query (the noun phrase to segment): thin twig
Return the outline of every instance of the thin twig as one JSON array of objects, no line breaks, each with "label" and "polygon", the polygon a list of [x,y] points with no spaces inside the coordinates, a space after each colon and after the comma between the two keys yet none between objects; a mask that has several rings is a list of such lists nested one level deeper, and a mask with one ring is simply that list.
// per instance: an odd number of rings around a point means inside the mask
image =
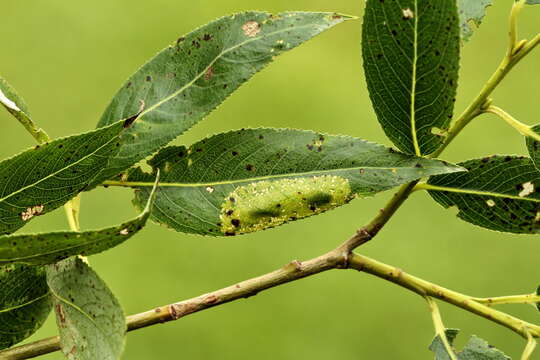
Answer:
[{"label": "thin twig", "polygon": [[[293,261],[280,269],[264,275],[244,281],[222,289],[180,302],[162,306],[127,318],[128,332],[157,324],[173,321],[194,313],[240,299],[251,297],[262,291],[287,283],[333,269],[342,269],[347,268],[367,273],[394,283],[418,294],[425,298],[432,297],[454,305],[506,327],[527,339],[540,337],[540,327],[475,301],[473,297],[448,289],[406,273],[399,269],[370,258],[353,253],[348,256],[336,249],[324,255],[304,262]],[[19,360],[31,358],[53,352],[60,349],[58,336],[46,339],[5,350],[0,352],[0,360]]]},{"label": "thin twig", "polygon": [[429,296],[454,305],[475,314],[497,323],[508,328],[527,339],[529,333],[534,337],[540,337],[540,326],[529,323],[505,313],[475,301],[474,298],[446,288],[437,285],[406,273],[400,269],[360,255],[354,254],[349,259],[349,267],[364,272],[368,273],[387,280],[412,291],[424,297]]},{"label": "thin twig", "polygon": [[[294,261],[277,270],[261,276],[244,281],[222,289],[180,302],[162,306],[142,313],[130,316],[126,320],[129,332],[153,325],[176,320],[193,313],[240,299],[251,297],[264,290],[332,269],[345,268],[347,264],[347,255],[335,250],[324,255],[304,262]],[[59,337],[52,337],[47,339],[41,340],[5,350],[0,352],[0,360],[15,360],[28,359],[60,350]]]}]

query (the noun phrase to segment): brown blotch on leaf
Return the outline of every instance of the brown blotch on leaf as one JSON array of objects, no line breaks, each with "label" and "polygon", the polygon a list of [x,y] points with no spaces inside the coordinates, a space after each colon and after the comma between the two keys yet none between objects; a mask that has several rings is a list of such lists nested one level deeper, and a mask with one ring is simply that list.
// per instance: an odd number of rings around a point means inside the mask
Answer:
[{"label": "brown blotch on leaf", "polygon": [[245,35],[249,37],[254,37],[261,31],[261,27],[259,23],[255,21],[249,21],[243,25],[242,29]]},{"label": "brown blotch on leaf", "polygon": [[62,304],[56,304],[55,307],[55,311],[58,316],[58,319],[60,323],[60,326],[65,326],[66,319],[63,308]]},{"label": "brown blotch on leaf", "polygon": [[205,80],[208,81],[213,77],[214,73],[213,67],[211,65],[206,71],[204,77]]}]

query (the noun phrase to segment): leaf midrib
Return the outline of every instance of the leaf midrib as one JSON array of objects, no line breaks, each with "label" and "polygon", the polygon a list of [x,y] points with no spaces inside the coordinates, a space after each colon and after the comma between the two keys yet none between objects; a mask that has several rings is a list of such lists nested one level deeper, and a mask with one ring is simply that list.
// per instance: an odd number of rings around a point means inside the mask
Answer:
[{"label": "leaf midrib", "polygon": [[511,200],[527,201],[540,203],[540,199],[526,197],[522,197],[513,195],[477,190],[468,189],[464,189],[449,187],[439,186],[428,184],[423,184],[418,188],[424,189],[430,191],[448,192],[465,194],[469,195],[486,196],[513,199]]},{"label": "leaf midrib", "polygon": [[[160,182],[158,187],[194,187],[213,186],[234,184],[246,182],[251,182],[276,179],[292,177],[298,176],[298,177],[311,175],[328,174],[339,172],[344,172],[364,169],[365,170],[387,170],[394,171],[392,170],[412,169],[408,167],[367,167],[358,167],[334,169],[329,169],[315,170],[307,172],[293,173],[271,175],[241,179],[220,181],[201,183],[196,183]],[[153,186],[154,183],[149,181],[105,181],[103,185],[136,187],[147,186]]]},{"label": "leaf midrib", "polygon": [[105,341],[109,346],[112,353],[115,347],[112,343],[111,337],[107,336],[107,332],[93,319],[91,315],[86,312],[80,307],[66,299],[57,294],[49,285],[49,289],[52,295],[61,302],[71,307],[80,313],[88,319],[92,325],[94,325],[97,330],[102,334]]},{"label": "leaf midrib", "polygon": [[0,203],[1,203],[13,196],[39,184],[44,181],[59,174],[60,173],[76,165],[90,157],[94,155],[102,149],[108,145],[118,137],[115,136],[98,148],[75,162],[71,163],[71,164],[56,171],[46,176],[35,182],[21,188],[0,199]]},{"label": "leaf midrib", "polygon": [[415,102],[417,75],[418,48],[418,23],[419,19],[418,8],[418,0],[414,0],[414,32],[413,51],[412,76],[411,93],[411,108],[410,112],[411,130],[414,149],[417,156],[421,156],[421,153],[418,141],[416,126],[416,106]]},{"label": "leaf midrib", "polygon": [[24,303],[19,305],[15,306],[5,309],[0,309],[0,314],[12,311],[28,306],[45,298],[49,296],[49,292],[45,294],[40,296]]},{"label": "leaf midrib", "polygon": [[[173,99],[190,87],[203,76],[207,73],[208,69],[212,67],[218,60],[228,53],[236,49],[252,42],[256,41],[272,36],[292,30],[289,28],[285,28],[271,33],[265,34],[261,36],[248,39],[226,50],[219,53],[209,64],[204,70],[199,73],[188,83],[183,86],[178,90],[172,94],[163,99],[142,112],[138,117],[138,119],[142,119],[146,114],[153,111],[162,105]],[[307,25],[297,26],[292,29],[296,30],[304,28],[313,27],[313,24],[309,24]]]}]

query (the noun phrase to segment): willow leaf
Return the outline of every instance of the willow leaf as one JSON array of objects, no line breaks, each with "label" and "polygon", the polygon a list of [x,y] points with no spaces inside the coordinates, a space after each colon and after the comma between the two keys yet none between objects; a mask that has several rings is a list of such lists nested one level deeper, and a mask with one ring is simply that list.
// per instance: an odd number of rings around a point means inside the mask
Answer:
[{"label": "willow leaf", "polygon": [[531,5],[540,4],[540,0],[527,0],[526,3],[527,4]]},{"label": "willow leaf", "polygon": [[[309,131],[266,129],[249,129],[216,135],[192,145],[189,149],[182,147],[169,147],[162,150],[149,162],[155,171],[161,170],[161,179],[151,219],[181,232],[219,236],[247,233],[279,225],[285,222],[317,214],[347,203],[356,196],[368,196],[425,176],[461,171],[461,168],[436,160],[430,160],[402,154],[381,145],[350,137],[325,135]],[[137,170],[130,172],[127,182],[114,182],[110,184],[136,187],[135,204],[139,207],[146,202],[154,175]]]},{"label": "willow leaf", "polygon": [[475,29],[481,25],[483,19],[486,15],[486,8],[492,5],[492,0],[458,0],[458,7],[460,20],[461,30],[461,36],[464,41],[468,41],[471,37]]},{"label": "willow leaf", "polygon": [[[488,344],[485,340],[473,335],[469,340],[467,344],[462,351],[456,353],[458,360],[511,360],[511,358],[507,356],[502,352],[496,348]],[[439,336],[436,336],[429,348],[429,349],[435,353],[435,360],[451,360],[451,358],[443,344]],[[446,334],[447,338],[451,345],[452,345],[459,331],[455,329],[447,329]]]},{"label": "willow leaf", "polygon": [[458,217],[468,222],[488,229],[505,232],[532,234],[538,233],[540,228],[540,175],[529,158],[510,156],[493,156],[485,158],[467,161],[458,165],[470,170],[464,173],[435,176],[429,179],[428,184],[424,186],[435,200],[445,207],[456,206],[459,210]]},{"label": "willow leaf", "polygon": [[206,116],[252,76],[273,61],[275,57],[297,46],[350,17],[331,13],[289,12],[273,15],[263,12],[246,12],[218,19],[180,38],[158,54],[132,76],[115,96],[99,122],[99,127],[133,116],[134,124],[124,136],[126,141],[111,167],[122,170],[164,146]]},{"label": "willow leaf", "polygon": [[87,256],[99,253],[121,244],[133,236],[144,227],[150,215],[154,194],[157,184],[155,184],[146,206],[140,215],[132,220],[115,227],[99,230],[80,232],[61,232],[27,235],[0,236],[0,264],[17,263],[22,263],[30,265],[44,265],[53,264],[74,255],[82,255]]},{"label": "willow leaf", "polygon": [[35,267],[18,264],[10,264],[12,265],[0,266],[0,349],[5,349],[23,340],[33,334],[44,323],[50,312],[52,304],[50,299],[48,287],[45,278],[45,271],[40,267]]},{"label": "willow leaf", "polygon": [[37,216],[43,215],[57,208],[65,203],[80,192],[98,184],[107,178],[110,174],[103,174],[102,170],[107,168],[111,157],[115,155],[121,144],[120,134],[125,130],[125,122],[119,122],[107,127],[90,132],[60,139],[33,148],[0,163],[0,234],[7,234],[13,232],[22,227],[32,219]]},{"label": "willow leaf", "polygon": [[407,0],[403,1],[391,0],[367,0],[364,18],[362,43],[365,74],[370,95],[377,116],[386,134],[399,149],[406,153],[420,155],[430,154],[440,147],[444,139],[443,135],[450,123],[452,116],[458,76],[460,43],[458,13],[455,0]]},{"label": "willow leaf", "polygon": [[59,331],[61,349],[68,360],[118,360],[123,352],[127,328],[123,311],[117,300],[107,286],[91,268],[79,257],[72,257],[56,264],[46,266],[47,272],[47,282],[52,294],[57,323]]}]

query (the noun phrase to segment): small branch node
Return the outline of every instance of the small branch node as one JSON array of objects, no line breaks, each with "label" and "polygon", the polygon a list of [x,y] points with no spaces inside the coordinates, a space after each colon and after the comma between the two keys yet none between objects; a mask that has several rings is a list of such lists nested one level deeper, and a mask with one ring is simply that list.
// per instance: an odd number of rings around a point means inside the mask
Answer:
[{"label": "small branch node", "polygon": [[209,305],[217,303],[219,300],[219,298],[215,295],[212,294],[204,298],[203,302],[205,303],[203,304]]},{"label": "small branch node", "polygon": [[169,305],[169,313],[172,319],[176,320],[180,318],[181,316],[179,311],[177,311],[176,304],[173,304]]}]

